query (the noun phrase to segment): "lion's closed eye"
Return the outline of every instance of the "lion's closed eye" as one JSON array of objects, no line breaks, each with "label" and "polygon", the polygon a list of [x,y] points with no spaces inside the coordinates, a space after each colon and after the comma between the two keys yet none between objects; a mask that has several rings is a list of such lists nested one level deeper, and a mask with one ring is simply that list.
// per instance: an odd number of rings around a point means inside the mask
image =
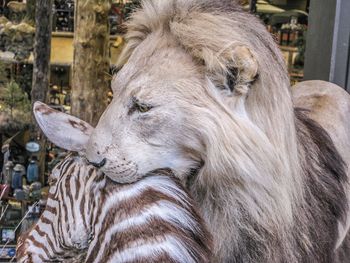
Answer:
[{"label": "lion's closed eye", "polygon": [[137,98],[133,98],[132,100],[132,104],[130,108],[128,113],[129,115],[135,112],[144,113],[148,112],[155,107],[147,103],[140,102]]},{"label": "lion's closed eye", "polygon": [[139,112],[144,113],[150,111],[153,107],[149,105],[143,104],[137,104],[136,107]]}]

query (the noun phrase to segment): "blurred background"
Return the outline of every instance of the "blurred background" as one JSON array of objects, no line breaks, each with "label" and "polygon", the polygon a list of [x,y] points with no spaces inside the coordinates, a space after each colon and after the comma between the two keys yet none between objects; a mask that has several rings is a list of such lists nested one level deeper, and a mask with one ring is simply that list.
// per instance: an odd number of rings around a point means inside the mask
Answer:
[{"label": "blurred background", "polygon": [[[19,233],[29,228],[38,218],[44,205],[48,190],[47,179],[52,167],[65,157],[67,153],[45,140],[37,129],[31,115],[31,103],[36,100],[45,101],[55,109],[76,115],[94,125],[113,96],[110,90],[110,82],[112,73],[117,70],[113,67],[124,45],[125,23],[133,10],[139,6],[140,1],[116,0],[90,0],[88,5],[84,5],[84,0],[0,0],[0,170],[0,262],[15,262],[15,246]],[[349,43],[350,39],[350,0],[240,0],[243,9],[259,17],[273,37],[283,53],[292,85],[304,80],[319,79],[333,82],[350,91]]]}]

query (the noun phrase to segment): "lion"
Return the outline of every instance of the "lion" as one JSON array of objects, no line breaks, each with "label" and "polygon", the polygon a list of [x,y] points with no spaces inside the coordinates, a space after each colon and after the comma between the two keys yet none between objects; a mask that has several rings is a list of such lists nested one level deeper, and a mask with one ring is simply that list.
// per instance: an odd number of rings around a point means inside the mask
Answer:
[{"label": "lion", "polygon": [[261,22],[253,16],[242,11],[234,1],[190,0],[143,0],[141,9],[134,13],[128,23],[127,43],[120,59],[120,69],[112,81],[114,97],[95,128],[76,118],[53,111],[40,103],[36,103],[34,109],[37,121],[49,139],[61,147],[79,152],[114,181],[121,183],[134,183],[150,171],[165,167],[172,169],[188,188],[195,199],[214,237],[216,262],[345,262],[350,255],[349,231],[349,157],[350,149],[349,126],[350,96],[339,88],[327,83],[309,82],[301,84],[292,91],[283,57],[276,44]]}]

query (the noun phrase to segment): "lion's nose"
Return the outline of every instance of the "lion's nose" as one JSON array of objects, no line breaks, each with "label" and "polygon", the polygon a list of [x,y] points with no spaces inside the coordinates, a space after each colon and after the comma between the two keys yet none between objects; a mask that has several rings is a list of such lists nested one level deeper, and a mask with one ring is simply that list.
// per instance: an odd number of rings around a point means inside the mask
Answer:
[{"label": "lion's nose", "polygon": [[101,162],[98,163],[94,162],[90,162],[88,159],[88,163],[92,165],[97,168],[101,168],[105,165],[107,160],[106,159],[105,157]]}]

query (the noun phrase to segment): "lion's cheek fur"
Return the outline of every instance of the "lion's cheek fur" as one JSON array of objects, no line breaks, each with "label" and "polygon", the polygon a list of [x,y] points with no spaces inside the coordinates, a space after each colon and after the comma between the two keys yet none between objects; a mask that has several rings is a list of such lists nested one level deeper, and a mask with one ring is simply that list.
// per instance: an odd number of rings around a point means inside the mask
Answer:
[{"label": "lion's cheek fur", "polygon": [[[195,154],[193,150],[183,146],[186,139],[175,136],[170,136],[173,138],[168,138],[159,136],[159,131],[151,134],[149,133],[145,136],[144,131],[149,124],[144,125],[141,123],[137,125],[133,124],[134,127],[130,128],[126,125],[121,125],[111,131],[112,134],[118,134],[118,136],[113,136],[113,141],[109,143],[108,138],[112,135],[105,135],[106,140],[100,136],[101,132],[98,126],[90,140],[86,155],[89,160],[97,160],[106,159],[106,163],[101,169],[109,178],[118,183],[131,183],[138,180],[151,171],[161,168],[171,168],[180,179],[184,180],[191,171],[192,168],[197,168],[200,158]],[[173,129],[175,133],[168,131],[163,131],[163,134],[176,135],[175,129]],[[142,128],[134,126],[147,126]],[[109,118],[108,114],[103,117]],[[196,141],[192,138],[191,142]]]}]

